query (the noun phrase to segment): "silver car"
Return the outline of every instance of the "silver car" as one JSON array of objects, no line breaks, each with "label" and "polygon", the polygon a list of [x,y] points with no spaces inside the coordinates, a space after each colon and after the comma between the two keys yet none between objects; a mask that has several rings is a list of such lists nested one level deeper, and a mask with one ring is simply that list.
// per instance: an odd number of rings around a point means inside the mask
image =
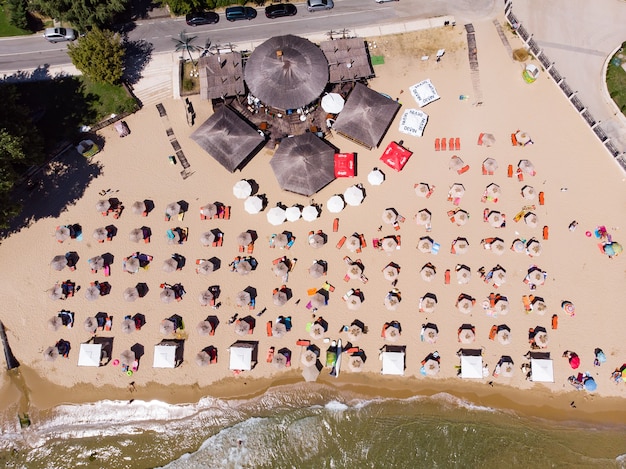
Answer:
[{"label": "silver car", "polygon": [[47,40],[52,43],[67,41],[74,41],[78,36],[77,32],[70,28],[64,28],[60,27],[58,28],[46,28],[43,37]]},{"label": "silver car", "polygon": [[307,0],[307,8],[309,12],[317,11],[322,10],[331,10],[334,6],[333,0]]}]

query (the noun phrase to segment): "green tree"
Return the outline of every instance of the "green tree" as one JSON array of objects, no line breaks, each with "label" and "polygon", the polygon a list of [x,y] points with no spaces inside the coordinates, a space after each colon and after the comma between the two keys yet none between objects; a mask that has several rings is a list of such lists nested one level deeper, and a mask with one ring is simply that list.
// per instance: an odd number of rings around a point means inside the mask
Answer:
[{"label": "green tree", "polygon": [[198,36],[188,36],[186,31],[182,30],[178,38],[173,38],[173,40],[176,44],[174,49],[178,52],[187,53],[194,69],[196,69],[195,64],[191,55],[191,51],[200,51],[203,49],[198,46],[193,44],[193,42]]},{"label": "green tree", "polygon": [[215,9],[215,0],[158,0],[158,3],[164,6],[168,6],[173,15],[183,15],[195,11],[199,11],[207,9]]},{"label": "green tree", "polygon": [[81,38],[75,43],[69,44],[68,49],[68,53],[74,65],[88,78],[96,82],[102,83],[117,84],[121,80],[123,73],[125,50],[120,35],[107,30],[94,29]]},{"label": "green tree", "polygon": [[10,24],[21,29],[27,29],[28,27],[27,9],[26,8],[27,4],[26,0],[8,0],[7,4],[10,14]]},{"label": "green tree", "polygon": [[30,5],[32,9],[50,17],[68,22],[82,32],[91,30],[93,28],[105,28],[112,25],[116,15],[126,10],[128,4],[128,0],[31,0]]}]

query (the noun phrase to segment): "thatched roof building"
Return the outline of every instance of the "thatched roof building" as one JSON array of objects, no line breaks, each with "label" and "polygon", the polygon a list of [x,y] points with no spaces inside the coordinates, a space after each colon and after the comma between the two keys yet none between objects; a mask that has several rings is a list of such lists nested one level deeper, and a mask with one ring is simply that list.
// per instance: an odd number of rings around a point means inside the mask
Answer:
[{"label": "thatched roof building", "polygon": [[198,63],[199,79],[201,88],[200,93],[202,99],[218,99],[227,96],[235,96],[245,94],[245,87],[243,77],[243,70],[241,53],[235,51],[224,54],[208,55],[200,58]]},{"label": "thatched roof building", "polygon": [[368,79],[375,76],[373,68],[371,64],[369,54],[366,43],[362,38],[345,38],[321,42],[320,47],[327,59],[329,66],[329,83],[341,83],[364,79]]}]

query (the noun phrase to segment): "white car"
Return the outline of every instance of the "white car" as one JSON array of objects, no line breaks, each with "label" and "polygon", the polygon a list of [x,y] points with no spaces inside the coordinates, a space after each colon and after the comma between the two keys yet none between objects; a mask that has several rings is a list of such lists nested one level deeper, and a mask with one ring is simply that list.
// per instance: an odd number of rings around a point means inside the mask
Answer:
[{"label": "white car", "polygon": [[78,35],[76,31],[70,28],[60,28],[47,28],[45,29],[43,37],[50,42],[53,43],[68,41],[73,41],[77,39]]},{"label": "white car", "polygon": [[86,158],[93,156],[99,152],[99,147],[91,140],[87,139],[80,142],[76,147],[77,152]]},{"label": "white car", "polygon": [[375,0],[377,4],[378,3],[384,3],[389,2],[398,1],[400,0]]},{"label": "white car", "polygon": [[334,6],[333,0],[307,0],[307,8],[309,12],[332,9]]}]

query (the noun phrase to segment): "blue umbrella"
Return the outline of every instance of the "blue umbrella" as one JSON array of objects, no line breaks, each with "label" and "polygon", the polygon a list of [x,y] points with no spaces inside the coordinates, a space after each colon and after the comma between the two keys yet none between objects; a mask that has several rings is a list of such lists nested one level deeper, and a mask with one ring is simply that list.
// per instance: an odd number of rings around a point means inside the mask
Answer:
[{"label": "blue umbrella", "polygon": [[584,389],[591,392],[596,390],[597,388],[597,384],[593,378],[588,378],[583,382]]}]

